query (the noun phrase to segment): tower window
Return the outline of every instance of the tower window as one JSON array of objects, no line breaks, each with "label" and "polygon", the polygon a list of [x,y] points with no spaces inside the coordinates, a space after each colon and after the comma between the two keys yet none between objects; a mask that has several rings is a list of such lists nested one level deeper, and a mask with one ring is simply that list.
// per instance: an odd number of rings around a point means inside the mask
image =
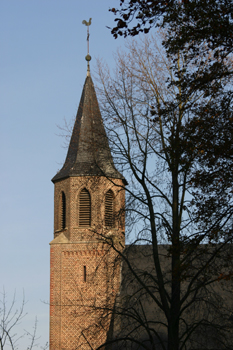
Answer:
[{"label": "tower window", "polygon": [[64,229],[65,229],[66,225],[66,197],[64,192],[62,192],[60,198],[60,202],[59,219],[59,226],[61,230]]},{"label": "tower window", "polygon": [[112,191],[110,190],[106,193],[105,200],[105,226],[112,227],[114,226],[114,209],[113,202],[114,196]]},{"label": "tower window", "polygon": [[83,277],[85,283],[86,281],[86,276],[87,278],[86,271],[86,266],[84,266],[83,273]]},{"label": "tower window", "polygon": [[91,200],[90,195],[87,189],[84,188],[80,193],[79,200],[79,226],[84,227],[92,226],[91,225]]}]

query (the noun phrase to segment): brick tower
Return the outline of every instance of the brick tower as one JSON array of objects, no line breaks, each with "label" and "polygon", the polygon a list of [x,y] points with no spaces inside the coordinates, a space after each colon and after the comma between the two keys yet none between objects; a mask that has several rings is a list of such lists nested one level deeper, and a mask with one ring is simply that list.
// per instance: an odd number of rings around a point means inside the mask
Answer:
[{"label": "brick tower", "polygon": [[50,350],[76,350],[97,349],[108,337],[113,307],[120,285],[120,260],[118,252],[124,249],[124,179],[114,166],[97,99],[88,64],[87,74],[66,159],[62,169],[56,174],[52,180],[55,186],[54,201],[54,238],[50,244],[51,248],[50,307]]}]

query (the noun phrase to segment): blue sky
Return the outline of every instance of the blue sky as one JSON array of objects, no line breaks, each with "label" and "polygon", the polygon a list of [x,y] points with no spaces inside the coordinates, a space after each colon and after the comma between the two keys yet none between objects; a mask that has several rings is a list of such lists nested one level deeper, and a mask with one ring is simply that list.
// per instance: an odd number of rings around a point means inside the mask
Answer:
[{"label": "blue sky", "polygon": [[[66,152],[62,147],[63,140],[56,135],[60,133],[56,125],[62,125],[65,117],[68,121],[76,114],[86,73],[86,29],[81,20],[92,18],[92,24],[90,28],[90,53],[92,57],[91,67],[95,67],[95,58],[102,57],[111,65],[113,65],[112,53],[123,44],[123,39],[114,40],[106,26],[113,26],[114,17],[107,8],[117,6],[118,1],[113,0],[89,1],[67,0],[0,0],[0,124],[0,150],[1,172],[0,190],[1,220],[0,291],[4,286],[10,302],[15,289],[17,294],[17,300],[19,304],[24,290],[27,303],[25,307],[26,315],[21,328],[31,331],[36,315],[38,319],[38,329],[37,334],[41,337],[38,342],[42,345],[49,339],[49,255],[49,243],[53,238],[53,185],[51,179],[62,165]],[[26,340],[21,340],[19,349],[26,347]]]}]

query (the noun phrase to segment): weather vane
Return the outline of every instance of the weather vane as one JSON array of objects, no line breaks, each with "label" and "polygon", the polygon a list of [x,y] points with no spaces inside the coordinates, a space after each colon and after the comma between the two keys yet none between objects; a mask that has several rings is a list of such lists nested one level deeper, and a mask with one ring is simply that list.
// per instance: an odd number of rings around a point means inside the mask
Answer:
[{"label": "weather vane", "polygon": [[90,70],[89,66],[89,62],[91,59],[91,57],[89,53],[89,38],[90,36],[89,31],[89,27],[91,24],[92,18],[90,18],[88,23],[85,19],[84,21],[83,19],[82,24],[85,24],[87,27],[87,54],[85,58],[87,60],[88,64],[88,74]]}]

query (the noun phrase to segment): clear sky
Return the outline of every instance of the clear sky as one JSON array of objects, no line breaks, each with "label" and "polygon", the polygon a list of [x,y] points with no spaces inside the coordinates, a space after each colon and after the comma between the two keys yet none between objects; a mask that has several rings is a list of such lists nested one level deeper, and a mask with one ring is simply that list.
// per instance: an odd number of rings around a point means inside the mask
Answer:
[{"label": "clear sky", "polygon": [[[65,117],[68,121],[76,114],[86,73],[86,28],[82,23],[83,19],[88,20],[92,16],[92,24],[90,28],[90,53],[92,57],[91,67],[95,67],[95,58],[102,57],[111,65],[113,64],[112,53],[123,43],[123,39],[114,40],[106,26],[113,26],[114,16],[108,11],[109,7],[117,6],[118,0],[0,0],[0,9],[0,147],[1,177],[0,186],[1,220],[0,291],[4,287],[10,300],[15,289],[19,304],[24,290],[27,302],[25,310],[28,314],[20,327],[31,331],[36,315],[38,319],[37,335],[42,337],[38,341],[42,346],[49,338],[49,243],[53,238],[53,185],[51,179],[62,165],[66,152],[62,147],[63,140],[57,136],[59,132],[57,125],[62,125]],[[23,340],[19,349],[23,350],[27,343]]]}]

